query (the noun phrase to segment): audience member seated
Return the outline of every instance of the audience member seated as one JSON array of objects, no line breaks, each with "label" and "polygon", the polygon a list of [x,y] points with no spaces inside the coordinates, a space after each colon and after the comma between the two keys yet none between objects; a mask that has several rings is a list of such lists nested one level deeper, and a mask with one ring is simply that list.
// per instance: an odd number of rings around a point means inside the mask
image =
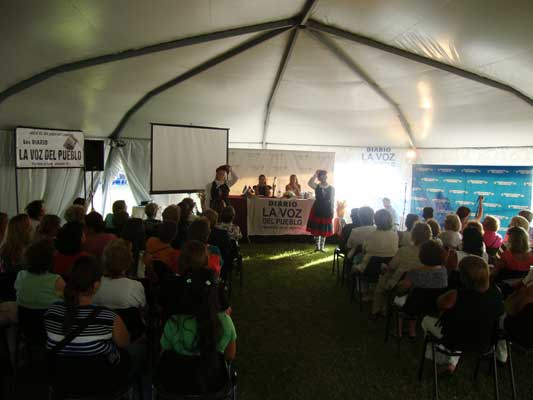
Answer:
[{"label": "audience member seated", "polygon": [[533,226],[531,225],[533,221],[533,213],[532,211],[528,209],[529,210],[521,210],[518,214],[518,215],[523,217],[527,220],[529,224],[529,228],[528,232],[530,240],[530,244],[531,242],[533,245]]},{"label": "audience member seated", "polygon": [[[161,221],[156,218],[159,207],[157,204],[152,202],[146,205],[144,210],[145,210],[146,219],[144,220],[146,233],[146,237],[149,238],[157,235],[157,228]],[[177,226],[178,221],[174,221]]]},{"label": "audience member seated", "polygon": [[86,210],[84,206],[78,205],[71,205],[73,206],[68,207],[64,215],[66,222],[75,222],[83,224],[85,223],[85,218]]},{"label": "audience member seated", "polygon": [[[184,278],[194,270],[202,268],[209,269],[208,264],[208,256],[207,249],[204,243],[194,240],[186,242],[180,251],[179,262],[179,273],[172,276],[162,282],[159,298],[159,303],[163,312],[163,322],[172,315],[183,313],[182,298],[185,281]],[[219,303],[222,311],[231,312],[224,287],[219,283]]]},{"label": "audience member seated", "polygon": [[158,225],[157,230],[157,236],[149,238],[146,243],[146,251],[151,257],[152,261],[160,261],[167,265],[172,271],[177,271],[178,258],[179,254],[179,250],[174,249],[171,245],[171,243],[174,239],[177,233],[177,226],[175,222],[166,221]]},{"label": "audience member seated", "polygon": [[480,221],[476,220],[471,220],[466,223],[465,228],[473,228],[477,230],[483,236],[485,232],[484,231],[483,225]]},{"label": "audience member seated", "polygon": [[[464,206],[459,206],[456,212],[456,213],[459,217],[461,222],[461,232],[463,231],[466,226],[467,222],[468,223],[471,212],[471,211],[468,207]],[[475,220],[479,221],[482,217],[483,213],[483,204],[484,196],[479,196],[479,201],[478,205],[474,219]]]},{"label": "audience member seated", "polygon": [[17,273],[20,266],[23,262],[22,256],[25,249],[30,243],[32,232],[32,227],[28,215],[24,214],[19,214],[9,220],[7,230],[2,244],[0,248],[0,272],[12,272]]},{"label": "audience member seated", "polygon": [[87,204],[86,199],[79,197],[73,201],[73,205],[77,205],[82,206],[86,211],[87,209]]},{"label": "audience member seated", "polygon": [[487,215],[483,222],[483,227],[484,231],[483,238],[487,253],[492,256],[495,256],[500,248],[503,242],[502,236],[497,233],[500,227],[500,220],[493,216]]},{"label": "audience member seated", "polygon": [[533,253],[530,252],[529,243],[529,236],[526,230],[520,227],[512,227],[507,232],[508,241],[507,245],[507,249],[503,252],[494,272],[495,277],[498,281],[522,278],[528,274],[533,263]]},{"label": "audience member seated", "polygon": [[398,234],[393,229],[393,221],[391,213],[385,209],[381,209],[376,212],[374,218],[376,226],[376,230],[369,233],[363,245],[363,258],[360,263],[354,265],[354,270],[362,273],[365,269],[371,257],[393,257],[396,253],[398,249]]},{"label": "audience member seated", "polygon": [[216,226],[218,222],[218,213],[213,210],[208,208],[203,212],[203,216],[204,216],[209,220],[210,233],[208,241],[209,244],[215,246],[220,250],[222,259],[223,261],[222,265],[231,268],[231,264],[232,260],[231,256],[232,252],[232,247],[231,242],[228,231],[221,229]]},{"label": "audience member seated", "polygon": [[93,299],[94,304],[101,305],[112,309],[141,308],[146,307],[146,300],[144,288],[140,282],[127,277],[126,272],[133,261],[133,256],[130,243],[123,239],[118,239],[108,244],[104,250],[103,256],[104,276],[102,277],[100,286]]},{"label": "audience member seated", "polygon": [[374,291],[374,297],[372,307],[372,315],[385,315],[387,308],[387,293],[395,287],[405,273],[421,265],[419,255],[421,245],[431,239],[431,229],[426,223],[416,222],[410,233],[411,239],[411,243],[398,249],[395,255],[381,275]]},{"label": "audience member seated", "polygon": [[425,222],[426,222],[430,219],[433,219],[434,217],[434,209],[431,207],[425,207],[423,208],[422,217]]},{"label": "audience member seated", "polygon": [[350,213],[351,223],[345,225],[342,231],[341,238],[339,242],[339,248],[343,254],[347,254],[347,243],[350,236],[352,230],[360,226],[360,223],[358,214],[359,208],[353,208]]},{"label": "audience member seated", "polygon": [[242,234],[240,229],[238,225],[234,224],[235,212],[235,208],[231,206],[227,206],[223,208],[223,209],[220,215],[220,221],[215,228],[227,231],[229,236],[230,240],[237,242],[242,238]]},{"label": "audience member seated", "polygon": [[439,236],[441,232],[439,223],[434,219],[427,219],[426,222],[428,224],[432,231],[432,239],[436,240],[440,242]]},{"label": "audience member seated", "polygon": [[60,275],[51,272],[52,270],[54,258],[54,247],[50,241],[42,240],[33,243],[25,250],[25,260],[26,270],[19,271],[15,283],[15,287],[17,295],[17,305],[31,309],[46,309],[52,304],[62,299],[65,282]]},{"label": "audience member seated", "polygon": [[404,231],[400,231],[398,232],[399,236],[399,247],[408,246],[411,244],[411,231],[413,228],[415,224],[419,219],[419,216],[415,214],[408,214],[405,219],[405,224],[406,230]]},{"label": "audience member seated", "polygon": [[[65,301],[54,304],[46,312],[44,320],[48,338],[47,345],[52,360],[51,369],[52,373],[51,382],[56,391],[71,397],[104,394],[109,395],[122,387],[127,387],[128,367],[127,353],[120,351],[129,344],[129,334],[123,321],[114,311],[94,305],[93,299],[101,284],[101,268],[94,257],[80,257],[75,261],[71,271],[71,279],[67,283],[64,292]],[[80,331],[79,327],[88,326]],[[68,336],[67,342],[62,341]]]},{"label": "audience member seated", "polygon": [[461,220],[457,214],[448,214],[445,219],[444,224],[444,232],[440,232],[439,238],[442,242],[444,247],[448,249],[458,249],[462,243],[461,226]]},{"label": "audience member seated", "polygon": [[74,222],[68,222],[60,230],[57,236],[56,243],[56,251],[54,255],[54,265],[53,272],[60,275],[67,281],[70,274],[70,270],[74,262],[80,257],[90,255],[81,249],[85,240],[84,227],[82,224]]},{"label": "audience member seated", "polygon": [[[196,211],[197,207],[196,204],[192,198],[188,197],[189,198],[185,198],[177,205],[182,205],[186,209],[185,213],[186,213],[187,222],[190,223],[196,219],[197,218]],[[182,215],[183,217],[183,212],[184,210],[182,208]]]},{"label": "audience member seated", "polygon": [[189,220],[190,212],[189,207],[184,203],[181,202],[176,206],[179,217],[178,218],[178,232],[175,239],[172,244],[173,248],[180,249],[181,245],[187,240],[187,232],[190,224]]},{"label": "audience member seated", "polygon": [[127,206],[125,201],[123,200],[118,200],[113,203],[112,208],[112,213],[106,215],[105,222],[105,229],[110,232],[114,233],[116,232],[116,228],[114,224],[113,219],[114,214],[116,214],[120,212],[127,212]]},{"label": "audience member seated", "polygon": [[504,328],[509,337],[512,341],[529,348],[533,347],[533,272],[530,272],[528,276],[525,278],[522,286],[508,297],[505,303],[506,315],[504,322]]},{"label": "audience member seated", "polygon": [[133,260],[129,270],[127,275],[136,277],[138,273],[139,262],[141,254],[141,252],[145,250],[146,244],[145,227],[142,219],[138,218],[129,218],[124,225],[120,232],[119,237],[126,240],[131,244],[131,248],[133,255]]},{"label": "audience member seated", "polygon": [[[423,315],[434,312],[434,307],[428,307],[427,296],[423,295],[424,292],[414,290],[417,289],[445,289],[448,285],[448,277],[446,268],[443,265],[445,251],[439,243],[433,240],[424,242],[420,247],[419,257],[422,266],[418,267],[406,272],[405,278],[398,283],[398,289],[400,293],[408,292],[402,296],[398,296],[394,299],[394,303],[402,308],[409,315],[414,316]],[[416,319],[409,319],[408,334],[410,338],[416,338]],[[400,316],[398,319],[398,335],[402,338],[403,326],[403,321]]]},{"label": "audience member seated", "polygon": [[7,227],[9,220],[8,216],[6,213],[0,212],[0,244],[3,243]]},{"label": "audience member seated", "polygon": [[61,227],[61,219],[57,215],[47,214],[44,215],[33,236],[33,241],[47,240],[52,243],[54,242]]},{"label": "audience member seated", "polygon": [[107,229],[105,230],[109,233],[113,233],[120,237],[124,228],[124,227],[130,219],[130,218],[129,214],[125,211],[118,211],[112,215],[112,219],[113,229]]},{"label": "audience member seated", "polygon": [[192,222],[190,226],[188,232],[188,240],[195,240],[199,241],[205,245],[208,251],[208,265],[211,270],[218,276],[220,275],[221,269],[223,262],[220,250],[216,246],[208,244],[208,239],[210,235],[210,227],[209,222],[206,217],[201,217]]},{"label": "audience member seated", "polygon": [[447,268],[450,272],[458,269],[458,265],[463,258],[470,255],[475,255],[482,258],[486,262],[488,262],[488,254],[485,252],[482,234],[476,227],[468,227],[464,229],[461,250],[456,251],[452,250],[449,253],[447,260]]},{"label": "audience member seated", "polygon": [[42,218],[46,213],[44,205],[44,200],[36,200],[31,202],[27,205],[25,210],[27,214],[30,219],[31,227],[31,236],[32,238]]},{"label": "audience member seated", "polygon": [[99,259],[102,257],[104,249],[109,243],[117,239],[117,236],[111,233],[105,233],[105,224],[101,214],[95,211],[93,211],[85,216],[85,241],[82,246],[82,249],[86,252],[91,254]]},{"label": "audience member seated", "polygon": [[185,277],[183,300],[183,312],[174,315],[166,322],[161,340],[162,354],[158,375],[159,387],[171,392],[186,394],[212,393],[221,390],[227,383],[227,367],[224,363],[234,361],[236,353],[236,331],[230,316],[224,312],[220,312],[218,301],[216,277],[209,269],[197,268]]},{"label": "audience member seated", "polygon": [[[464,287],[447,292],[439,297],[437,301],[437,306],[441,314],[440,318],[426,316],[422,322],[422,327],[425,331],[442,340],[443,344],[450,350],[455,350],[459,347],[474,351],[486,351],[495,341],[494,333],[500,318],[504,312],[503,302],[498,290],[490,286],[488,263],[480,257],[470,255],[463,258],[459,264],[459,269]],[[460,357],[450,357],[437,352],[437,363],[446,365],[446,372],[453,373]],[[428,347],[426,357],[431,359],[431,348]]]},{"label": "audience member seated", "polygon": [[348,258],[352,258],[356,253],[360,249],[361,249],[364,243],[367,239],[370,234],[376,230],[376,228],[374,225],[374,212],[372,208],[368,207],[362,207],[358,209],[358,214],[360,226],[353,228],[351,232],[346,245],[348,252]]},{"label": "audience member seated", "polygon": [[336,216],[333,222],[333,239],[338,242],[342,239],[342,233],[344,228],[346,224],[345,215],[346,205],[346,201],[336,201]]}]

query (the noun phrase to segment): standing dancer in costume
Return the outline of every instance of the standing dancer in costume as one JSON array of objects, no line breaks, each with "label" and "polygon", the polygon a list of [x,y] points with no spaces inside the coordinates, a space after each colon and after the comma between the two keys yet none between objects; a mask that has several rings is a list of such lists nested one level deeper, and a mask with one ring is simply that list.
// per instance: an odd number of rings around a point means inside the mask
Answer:
[{"label": "standing dancer in costume", "polygon": [[215,180],[207,185],[204,206],[204,210],[210,208],[220,213],[224,207],[228,205],[228,200],[230,189],[239,179],[236,173],[232,169],[231,165],[224,165],[218,167],[216,170],[216,175]]},{"label": "standing dancer in costume", "polygon": [[[308,185],[315,190],[315,201],[310,213],[307,225],[307,231],[313,235],[315,239],[316,247],[315,251],[325,252],[325,239],[333,234],[333,230],[332,221],[334,213],[334,188],[327,183],[327,171],[318,169],[308,182]],[[314,182],[318,179],[318,183]]]}]

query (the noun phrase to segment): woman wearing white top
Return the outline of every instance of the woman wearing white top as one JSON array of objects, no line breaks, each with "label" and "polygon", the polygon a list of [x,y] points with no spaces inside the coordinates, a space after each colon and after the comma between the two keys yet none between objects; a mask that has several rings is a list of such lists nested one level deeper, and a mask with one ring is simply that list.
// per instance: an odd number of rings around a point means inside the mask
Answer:
[{"label": "woman wearing white top", "polygon": [[104,262],[105,275],[101,281],[101,285],[94,297],[94,304],[105,306],[114,310],[130,308],[143,308],[146,304],[146,300],[144,288],[140,282],[126,277],[125,273],[129,268],[133,261],[133,257],[130,243],[122,239],[119,239],[109,243],[105,248],[103,256]]},{"label": "woman wearing white top", "polygon": [[393,220],[389,211],[385,209],[378,210],[374,217],[376,227],[376,231],[370,233],[363,245],[363,258],[361,263],[354,265],[354,270],[361,272],[365,270],[369,260],[373,257],[392,257],[397,253],[399,240],[397,233],[393,229]]}]

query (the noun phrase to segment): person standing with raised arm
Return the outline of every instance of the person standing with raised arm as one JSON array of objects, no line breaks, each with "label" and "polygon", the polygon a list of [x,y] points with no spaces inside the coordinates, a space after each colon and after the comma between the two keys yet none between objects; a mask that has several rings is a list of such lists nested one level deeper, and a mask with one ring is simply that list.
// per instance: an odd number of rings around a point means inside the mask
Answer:
[{"label": "person standing with raised arm", "polygon": [[307,231],[311,233],[314,237],[316,246],[315,251],[325,252],[325,245],[326,237],[332,236],[333,232],[332,222],[334,213],[334,189],[327,181],[327,171],[323,170],[317,170],[313,176],[308,180],[308,185],[315,190],[315,201],[310,213],[307,225]]},{"label": "person standing with raised arm", "polygon": [[228,200],[230,189],[238,180],[239,178],[230,165],[225,165],[217,167],[215,180],[207,185],[205,194],[204,209],[211,208],[218,212],[219,212],[228,204]]}]

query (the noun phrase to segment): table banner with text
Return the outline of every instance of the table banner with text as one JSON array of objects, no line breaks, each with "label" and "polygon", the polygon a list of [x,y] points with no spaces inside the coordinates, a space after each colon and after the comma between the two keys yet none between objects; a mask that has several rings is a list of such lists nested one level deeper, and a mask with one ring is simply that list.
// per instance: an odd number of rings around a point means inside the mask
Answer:
[{"label": "table banner with text", "polygon": [[314,200],[308,200],[276,198],[258,198],[249,198],[247,202],[247,215],[248,235],[305,235],[309,234],[306,229],[308,219]]}]

